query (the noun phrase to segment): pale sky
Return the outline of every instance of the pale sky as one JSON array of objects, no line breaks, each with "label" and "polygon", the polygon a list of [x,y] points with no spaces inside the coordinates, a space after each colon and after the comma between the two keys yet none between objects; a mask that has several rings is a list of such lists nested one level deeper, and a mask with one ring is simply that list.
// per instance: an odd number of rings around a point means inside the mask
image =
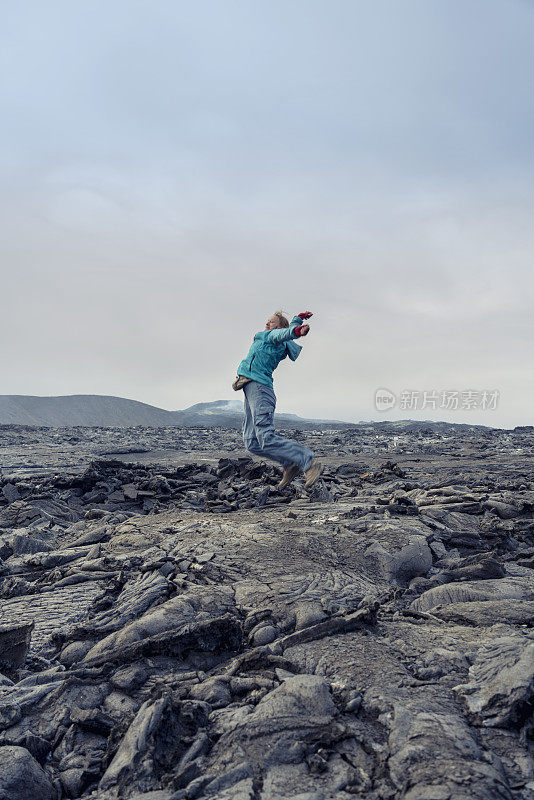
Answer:
[{"label": "pale sky", "polygon": [[[3,346],[0,394],[63,395],[85,393],[123,396],[173,410],[203,401],[237,398],[231,387],[238,364],[272,312],[313,310],[312,330],[296,363],[284,360],[274,374],[279,411],[351,421],[387,419],[440,419],[502,427],[533,423],[534,103],[534,4],[525,0],[200,0],[33,0],[5,0],[0,7],[1,108],[0,209],[3,217],[0,332]],[[497,409],[375,410],[375,389],[401,391],[499,391]]]}]

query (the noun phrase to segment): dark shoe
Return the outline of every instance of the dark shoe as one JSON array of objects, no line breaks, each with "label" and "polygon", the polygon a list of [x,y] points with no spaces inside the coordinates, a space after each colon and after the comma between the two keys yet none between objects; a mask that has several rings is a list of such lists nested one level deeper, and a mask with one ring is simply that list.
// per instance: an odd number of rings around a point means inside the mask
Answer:
[{"label": "dark shoe", "polygon": [[304,472],[306,478],[305,485],[305,489],[309,488],[314,484],[321,474],[323,470],[323,465],[318,461],[314,459],[308,470]]},{"label": "dark shoe", "polygon": [[300,471],[299,465],[295,464],[291,464],[284,467],[283,476],[277,487],[279,490],[290,484]]}]

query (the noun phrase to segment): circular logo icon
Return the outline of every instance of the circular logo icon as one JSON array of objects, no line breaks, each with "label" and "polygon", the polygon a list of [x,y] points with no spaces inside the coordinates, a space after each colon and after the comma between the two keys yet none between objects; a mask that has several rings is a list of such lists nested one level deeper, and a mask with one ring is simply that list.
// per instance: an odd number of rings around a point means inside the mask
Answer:
[{"label": "circular logo icon", "polygon": [[375,390],[374,403],[376,410],[381,411],[386,411],[390,409],[394,406],[396,402],[396,398],[395,394],[386,388],[380,388]]}]

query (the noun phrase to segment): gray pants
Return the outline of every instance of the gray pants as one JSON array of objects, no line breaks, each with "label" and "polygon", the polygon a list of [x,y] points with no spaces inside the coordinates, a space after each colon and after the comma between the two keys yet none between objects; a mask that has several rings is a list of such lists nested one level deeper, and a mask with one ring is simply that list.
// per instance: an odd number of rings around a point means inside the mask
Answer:
[{"label": "gray pants", "polygon": [[274,415],[276,399],[273,389],[255,381],[251,381],[244,386],[244,411],[243,436],[245,447],[251,453],[276,461],[284,466],[295,463],[305,472],[310,466],[315,454],[310,449],[294,441],[285,439],[275,433],[274,426]]}]

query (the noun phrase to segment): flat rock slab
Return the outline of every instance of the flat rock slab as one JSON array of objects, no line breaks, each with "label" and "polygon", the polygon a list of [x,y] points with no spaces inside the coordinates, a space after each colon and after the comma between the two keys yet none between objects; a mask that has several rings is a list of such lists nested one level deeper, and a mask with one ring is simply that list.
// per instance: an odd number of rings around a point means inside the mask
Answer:
[{"label": "flat rock slab", "polygon": [[470,682],[455,688],[456,697],[463,703],[470,718],[478,724],[494,727],[522,724],[531,712],[531,701],[534,694],[534,639],[516,635],[512,635],[495,639],[481,648],[475,662],[469,671]]},{"label": "flat rock slab", "polygon": [[506,599],[514,599],[530,601],[534,599],[534,570],[531,576],[473,581],[454,582],[435,587],[426,591],[410,605],[411,610],[426,612],[438,607],[455,603],[475,601],[492,601]]},{"label": "flat rock slab", "polygon": [[102,586],[96,582],[87,582],[81,585],[65,586],[56,590],[33,595],[29,599],[25,597],[12,598],[2,601],[0,608],[0,625],[21,623],[27,625],[34,623],[30,651],[39,649],[54,632],[67,625],[81,619],[94,600],[102,594]]},{"label": "flat rock slab", "polygon": [[531,628],[534,624],[534,601],[507,599],[502,600],[494,600],[453,603],[439,609],[433,609],[432,613],[443,620],[460,624],[480,626],[492,626],[499,623],[511,625],[525,625]]}]

